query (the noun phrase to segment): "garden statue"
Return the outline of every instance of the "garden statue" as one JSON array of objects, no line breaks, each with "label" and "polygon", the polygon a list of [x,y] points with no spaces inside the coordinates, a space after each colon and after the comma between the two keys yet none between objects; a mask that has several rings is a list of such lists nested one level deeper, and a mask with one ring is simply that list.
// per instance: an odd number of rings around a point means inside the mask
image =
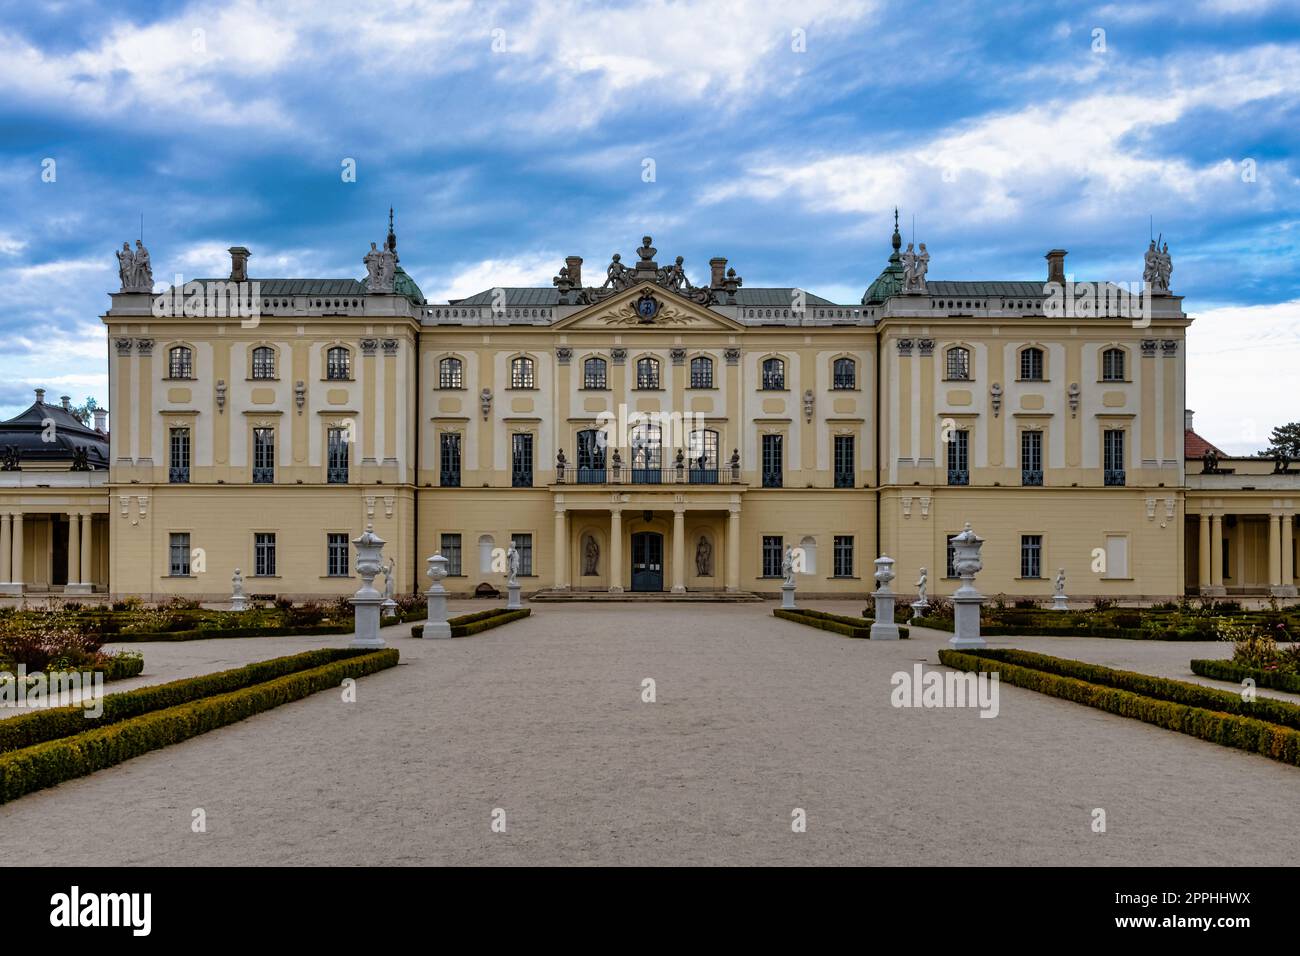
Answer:
[{"label": "garden statue", "polygon": [[1053,602],[1052,610],[1068,610],[1067,598],[1065,594],[1065,582],[1066,580],[1064,568],[1059,568],[1055,580]]},{"label": "garden statue", "polygon": [[701,577],[712,577],[712,548],[706,536],[701,535],[697,546],[696,557],[697,575]]},{"label": "garden statue", "polygon": [[927,603],[927,591],[928,573],[926,567],[921,567],[916,585],[918,592],[918,602],[923,604]]},{"label": "garden statue", "polygon": [[593,535],[589,534],[585,537],[583,555],[583,576],[594,576],[598,575],[599,546]]},{"label": "garden statue", "polygon": [[236,568],[232,577],[232,586],[231,611],[243,611],[247,609],[247,599],[243,591],[243,578],[240,569]]},{"label": "garden statue", "polygon": [[507,562],[507,581],[508,597],[507,610],[521,609],[520,598],[520,587],[517,578],[520,568],[520,557],[518,551],[512,542],[507,552],[506,558]]}]

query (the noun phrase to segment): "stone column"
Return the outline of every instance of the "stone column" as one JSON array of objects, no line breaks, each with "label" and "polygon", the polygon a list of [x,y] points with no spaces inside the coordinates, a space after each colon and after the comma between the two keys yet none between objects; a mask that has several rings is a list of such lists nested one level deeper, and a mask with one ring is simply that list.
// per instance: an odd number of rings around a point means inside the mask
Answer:
[{"label": "stone column", "polygon": [[554,514],[554,564],[553,587],[558,590],[569,590],[568,526],[567,513],[563,503],[556,503]]},{"label": "stone column", "polygon": [[81,554],[81,567],[80,582],[86,593],[93,593],[93,566],[92,562],[94,553],[93,548],[93,513],[87,512],[82,515]]},{"label": "stone column", "polygon": [[687,592],[684,584],[685,568],[685,548],[684,505],[679,504],[674,507],[673,527],[671,593],[679,594]]},{"label": "stone column", "polygon": [[18,512],[13,515],[12,526],[12,552],[11,585],[10,593],[21,594],[23,590],[25,568],[24,553],[23,512]]},{"label": "stone column", "polygon": [[1224,579],[1222,539],[1222,515],[1215,513],[1212,517],[1210,550],[1211,566],[1211,587],[1212,593],[1224,593]]},{"label": "stone column", "polygon": [[0,513],[0,585],[7,584],[11,579],[12,547],[12,528],[10,512]]},{"label": "stone column", "polygon": [[623,593],[624,589],[623,584],[622,534],[621,507],[611,508],[610,527],[610,545],[609,566],[610,584],[608,589],[610,593]]},{"label": "stone column", "polygon": [[1210,515],[1206,512],[1202,512],[1199,517],[1198,583],[1198,588],[1201,593],[1206,593],[1211,585],[1211,544]]},{"label": "stone column", "polygon": [[[81,551],[80,536],[80,515],[76,513],[68,513],[68,520],[67,575],[65,591],[75,591],[80,583]],[[51,520],[51,530],[55,527],[53,520]]]},{"label": "stone column", "polygon": [[741,548],[741,527],[739,506],[733,506],[729,512],[726,542],[726,572],[725,589],[729,592],[739,592],[740,580]]},{"label": "stone column", "polygon": [[1282,514],[1281,539],[1282,595],[1287,596],[1297,596],[1297,590],[1295,583],[1293,531],[1294,516],[1288,513]]},{"label": "stone column", "polygon": [[1268,542],[1269,585],[1271,594],[1278,594],[1282,584],[1281,575],[1281,515],[1271,513],[1268,517],[1268,525],[1269,529]]}]

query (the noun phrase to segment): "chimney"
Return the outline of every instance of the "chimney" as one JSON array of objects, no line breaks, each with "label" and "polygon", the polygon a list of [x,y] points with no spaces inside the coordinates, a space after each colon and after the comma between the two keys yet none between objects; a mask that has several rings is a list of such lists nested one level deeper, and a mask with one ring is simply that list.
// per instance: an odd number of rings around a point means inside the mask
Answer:
[{"label": "chimney", "polygon": [[102,408],[95,408],[93,411],[94,427],[96,431],[106,435],[107,410]]},{"label": "chimney", "polygon": [[40,404],[44,404],[45,389],[41,388],[36,388],[35,391],[36,402]]},{"label": "chimney", "polygon": [[573,282],[574,288],[582,288],[581,275],[581,268],[583,260],[581,256],[568,256],[565,260],[568,271],[568,278]]},{"label": "chimney", "polygon": [[60,396],[61,406],[63,410],[69,412],[71,411],[70,396],[66,395]]},{"label": "chimney", "polygon": [[1064,249],[1053,249],[1048,252],[1045,257],[1048,261],[1048,283],[1056,283],[1064,286],[1065,280],[1064,260],[1067,253]]},{"label": "chimney", "polygon": [[248,280],[247,269],[247,261],[250,256],[250,252],[247,248],[240,246],[235,246],[228,249],[231,256],[231,266],[230,281],[237,282],[244,282]]},{"label": "chimney", "polygon": [[1184,414],[1184,425],[1185,431],[1193,431],[1193,421],[1194,411],[1190,409],[1185,409]]},{"label": "chimney", "polygon": [[715,289],[722,288],[725,280],[725,274],[727,259],[724,257],[715,257],[710,259],[711,276],[710,283],[710,288]]}]

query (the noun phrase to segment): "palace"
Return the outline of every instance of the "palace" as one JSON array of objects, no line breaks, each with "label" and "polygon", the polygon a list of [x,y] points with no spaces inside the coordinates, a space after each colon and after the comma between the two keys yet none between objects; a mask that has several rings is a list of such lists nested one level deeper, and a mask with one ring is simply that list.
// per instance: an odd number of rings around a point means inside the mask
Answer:
[{"label": "palace", "polygon": [[693,286],[680,258],[661,266],[649,236],[629,262],[617,255],[594,284],[584,281],[582,258],[570,255],[549,287],[491,289],[448,303],[429,303],[400,263],[392,224],[384,245],[365,254],[366,278],[250,278],[248,249],[232,247],[230,277],[194,280],[155,296],[146,250],[121,250],[123,284],[106,314],[112,432],[43,399],[0,428],[0,591],[10,600],[63,594],[226,599],[237,567],[250,594],[318,598],[356,591],[350,542],[370,525],[386,542],[398,592],[423,588],[426,557],[440,551],[449,561],[453,594],[502,583],[492,559],[512,543],[519,553],[524,591],[547,597],[665,592],[686,599],[776,593],[786,546],[801,548],[800,595],[861,596],[872,589],[875,557],[894,557],[904,595],[924,567],[934,596],[954,590],[949,540],[969,521],[987,541],[979,583],[985,594],[1048,597],[1061,567],[1072,598],[1165,599],[1186,593],[1295,595],[1297,473],[1267,459],[1230,459],[1194,433],[1185,402],[1185,331],[1192,320],[1168,286],[1168,251],[1150,248],[1146,286],[1139,295],[1103,283],[1075,296],[1062,249],[1048,252],[1044,281],[929,281],[929,252],[904,249],[895,224],[891,252],[857,304],[835,303],[803,289],[748,286],[721,256],[710,260],[707,283]]}]

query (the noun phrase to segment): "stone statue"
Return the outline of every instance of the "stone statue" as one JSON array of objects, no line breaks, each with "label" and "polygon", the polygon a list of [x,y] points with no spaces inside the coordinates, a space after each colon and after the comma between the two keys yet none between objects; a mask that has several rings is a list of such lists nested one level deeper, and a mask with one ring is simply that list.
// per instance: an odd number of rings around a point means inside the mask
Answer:
[{"label": "stone statue", "polygon": [[1055,595],[1064,595],[1065,591],[1065,573],[1063,568],[1059,568],[1055,579],[1054,592]]},{"label": "stone statue", "polygon": [[240,569],[236,568],[232,577],[232,596],[242,596],[243,592],[243,577]]},{"label": "stone statue", "polygon": [[1169,251],[1167,242],[1163,244],[1158,259],[1158,271],[1163,289],[1167,291],[1171,288],[1172,260]]},{"label": "stone statue", "polygon": [[919,251],[914,251],[913,244],[909,243],[906,250],[901,256],[904,268],[904,285],[903,292],[908,293],[922,293],[926,292],[925,278],[930,257],[923,242],[919,245]]},{"label": "stone statue", "polygon": [[601,289],[609,288],[616,291],[624,289],[628,284],[626,276],[627,268],[621,262],[621,257],[619,253],[614,253],[610,264],[607,269],[607,279]]},{"label": "stone statue", "polygon": [[712,577],[712,548],[706,536],[701,535],[698,542],[695,557],[698,577]]},{"label": "stone statue", "polygon": [[557,451],[556,467],[559,474],[563,475],[567,464],[567,461],[563,450],[562,448]]},{"label": "stone statue", "polygon": [[382,279],[382,256],[375,242],[370,242],[370,249],[363,258],[363,262],[367,270],[367,290],[372,291],[379,291]]},{"label": "stone statue", "polygon": [[638,255],[642,261],[647,262],[653,261],[657,251],[652,245],[652,237],[648,235],[643,236],[642,245],[637,251]]},{"label": "stone statue", "polygon": [[395,569],[395,559],[390,557],[387,563],[383,566],[381,570],[385,580],[384,589],[384,603],[393,602]]},{"label": "stone statue", "polygon": [[0,471],[21,471],[20,456],[16,445],[10,444],[5,446],[3,457],[0,461]]},{"label": "stone statue", "polygon": [[119,272],[122,292],[131,291],[134,287],[134,257],[130,249],[129,242],[124,241],[121,250],[116,253],[119,263]]},{"label": "stone statue", "polygon": [[927,602],[928,574],[926,567],[921,567],[918,580],[916,586],[918,593],[918,602],[923,604]]},{"label": "stone statue", "polygon": [[584,540],[583,557],[583,576],[598,576],[599,546],[593,535],[587,535]]},{"label": "stone statue", "polygon": [[657,283],[673,291],[685,291],[689,286],[683,267],[684,260],[683,256],[678,256],[673,264],[657,271]]},{"label": "stone statue", "polygon": [[85,446],[80,446],[74,450],[72,463],[69,470],[75,472],[87,472],[93,470],[93,466],[89,463],[88,451]]},{"label": "stone statue", "polygon": [[1218,470],[1218,455],[1211,449],[1207,449],[1202,456],[1204,474],[1216,474]]},{"label": "stone statue", "polygon": [[734,471],[739,470],[740,461],[740,457],[737,449],[733,449],[733,452],[729,462],[730,468]]},{"label": "stone statue", "polygon": [[675,466],[678,471],[684,469],[685,461],[683,450],[678,447],[675,457]]},{"label": "stone statue", "polygon": [[917,255],[914,270],[914,282],[916,290],[923,293],[926,292],[926,279],[930,257],[925,243],[920,243],[919,248],[919,254]]},{"label": "stone statue", "polygon": [[150,256],[142,241],[138,239],[134,253],[133,272],[135,290],[151,292],[153,288],[153,280]]},{"label": "stone statue", "polygon": [[1144,257],[1144,266],[1143,279],[1149,290],[1154,293],[1165,293],[1169,292],[1172,269],[1172,263],[1167,244],[1160,245],[1158,239],[1152,239]]},{"label": "stone statue", "polygon": [[793,554],[793,550],[791,546],[787,545],[782,559],[781,570],[783,581],[783,586],[793,587],[795,584],[795,578]]},{"label": "stone statue", "polygon": [[512,542],[507,552],[507,582],[508,586],[513,586],[517,584],[517,576],[519,571],[520,565],[519,553]]},{"label": "stone statue", "polygon": [[917,259],[913,243],[908,243],[906,249],[901,255],[904,273],[904,291],[908,292],[913,290],[913,285]]}]

